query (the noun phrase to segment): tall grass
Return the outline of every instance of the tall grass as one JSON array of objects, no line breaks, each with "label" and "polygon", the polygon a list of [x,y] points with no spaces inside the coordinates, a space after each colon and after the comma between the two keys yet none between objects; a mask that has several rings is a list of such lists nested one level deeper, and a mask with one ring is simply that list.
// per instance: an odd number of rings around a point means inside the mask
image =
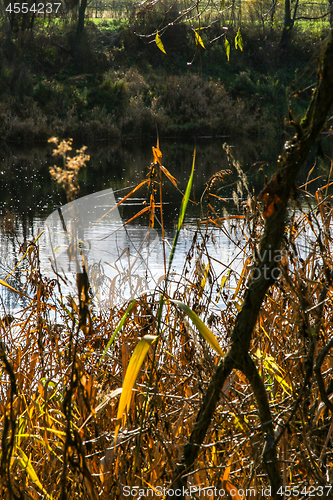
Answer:
[{"label": "tall grass", "polygon": [[[264,223],[261,204],[249,190],[245,175],[226,146],[230,169],[239,173],[233,199],[241,206],[237,219],[223,212],[224,201],[219,190],[228,172],[219,172],[204,188],[202,215],[180,279],[170,275],[165,285],[118,307],[101,311],[89,301],[88,282],[78,278],[78,297],[61,297],[61,281],[46,279],[40,271],[38,243],[28,242],[20,269],[26,270],[14,284],[18,292],[30,298],[25,308],[12,317],[3,314],[1,325],[0,425],[1,433],[0,498],[95,499],[126,498],[126,487],[155,489],[156,494],[169,483],[195,421],[202,397],[219,357],[227,346],[235,315],[241,304],[252,262]],[[309,193],[314,170],[289,208],[290,225],[277,267],[281,275],[267,295],[259,316],[251,348],[269,397],[276,432],[279,437],[278,453],[285,486],[302,488],[320,485],[328,491],[331,479],[333,458],[330,443],[332,423],[327,399],[332,394],[330,353],[332,330],[331,298],[333,249],[330,228],[332,217],[330,190],[332,164],[325,173],[326,181],[314,194]],[[259,417],[251,387],[243,375],[236,371],[224,386],[222,397],[194,470],[188,476],[188,486],[206,488],[213,486],[224,490],[254,488],[257,498],[266,498],[261,489],[269,484],[263,468]],[[212,237],[212,227],[218,228],[238,246],[244,266],[238,275],[226,271],[216,276],[214,260],[207,251],[207,242]],[[146,216],[151,225],[162,221],[163,207],[161,176],[165,174],[173,182],[173,174],[162,168],[158,144],[147,177],[141,184],[147,188]],[[159,337],[140,361],[126,414],[119,429],[119,399],[133,355],[142,337]],[[218,355],[201,333],[199,318],[221,348]],[[216,310],[217,296],[223,299],[224,308]],[[177,232],[181,230],[184,213],[184,204]],[[161,299],[165,300],[162,314]]]}]

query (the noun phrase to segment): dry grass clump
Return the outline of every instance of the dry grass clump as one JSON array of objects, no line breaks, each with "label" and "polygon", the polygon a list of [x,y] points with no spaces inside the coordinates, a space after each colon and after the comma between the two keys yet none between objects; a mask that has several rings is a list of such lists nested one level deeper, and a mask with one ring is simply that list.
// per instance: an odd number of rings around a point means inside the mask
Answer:
[{"label": "dry grass clump", "polygon": [[[227,347],[235,315],[241,306],[253,254],[256,250],[264,219],[261,206],[256,199],[248,194],[244,204],[244,213],[235,220],[230,215],[221,216],[223,202],[215,190],[217,183],[210,182],[206,192],[209,203],[207,221],[197,230],[180,281],[171,276],[165,292],[166,306],[160,315],[161,288],[137,298],[129,313],[125,315],[128,305],[101,311],[90,302],[88,284],[78,277],[79,297],[61,296],[59,279],[48,280],[39,271],[38,246],[32,241],[25,246],[25,273],[16,285],[22,297],[30,296],[26,307],[9,321],[2,319],[0,355],[2,366],[0,390],[0,427],[2,435],[0,498],[95,499],[125,499],[125,487],[148,488],[166,488],[181,457],[182,449],[192,430],[202,397],[212,376],[218,358],[181,309],[176,308],[169,299],[177,299],[190,307],[208,325],[223,349]],[[306,184],[290,210],[290,224],[277,267],[280,277],[270,289],[258,319],[251,351],[268,395],[276,432],[279,437],[278,454],[284,485],[302,487],[316,486],[329,487],[333,461],[330,440],[332,426],[330,405],[332,362],[330,353],[332,332],[331,296],[333,247],[330,231],[332,214],[328,184],[311,197]],[[209,430],[193,471],[189,471],[188,484],[191,488],[213,486],[228,492],[233,488],[256,489],[256,498],[266,498],[261,490],[269,485],[263,464],[260,421],[251,384],[240,372],[234,372],[224,386],[213,424]],[[126,421],[115,439],[119,394],[132,353],[144,335],[159,335],[158,341],[150,349],[138,373]],[[226,271],[217,277],[207,246],[212,224],[219,227],[239,249],[244,265],[239,275]],[[161,200],[151,200],[158,192],[159,168],[158,161],[149,167],[149,177],[142,183],[149,187],[149,206],[146,211],[150,219],[162,213]],[[58,153],[66,159],[72,143],[55,141]],[[214,306],[217,295],[223,298],[225,309],[218,311]],[[220,173],[214,180],[225,181],[225,173]],[[158,145],[153,156],[160,158]],[[60,180],[63,173],[54,170]],[[230,168],[235,168],[230,155]]]}]

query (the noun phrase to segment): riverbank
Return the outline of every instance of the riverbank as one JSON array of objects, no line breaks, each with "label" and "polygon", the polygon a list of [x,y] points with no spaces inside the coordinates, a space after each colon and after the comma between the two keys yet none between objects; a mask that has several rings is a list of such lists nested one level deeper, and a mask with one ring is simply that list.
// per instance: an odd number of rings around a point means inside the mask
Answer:
[{"label": "riverbank", "polygon": [[[46,141],[50,136],[71,137],[83,143],[134,138],[143,142],[155,136],[157,130],[161,137],[187,138],[224,135],[273,136],[282,132],[285,126],[284,119],[288,111],[288,98],[305,88],[292,103],[292,107],[301,116],[311,94],[311,83],[316,83],[308,68],[314,68],[309,62],[318,54],[323,33],[295,32],[287,53],[281,51],[279,34],[274,32],[262,38],[255,29],[242,29],[243,51],[231,49],[230,60],[226,57],[224,41],[211,46],[203,39],[207,49],[195,47],[190,30],[183,25],[174,27],[167,32],[163,39],[167,54],[163,54],[154,43],[149,43],[133,34],[134,29],[107,21],[97,24],[88,21],[79,44],[74,42],[73,28],[64,26],[49,34],[21,34],[20,38],[5,39],[1,40],[0,63],[0,136],[2,142],[21,142]],[[230,42],[234,35],[228,32]]]}]

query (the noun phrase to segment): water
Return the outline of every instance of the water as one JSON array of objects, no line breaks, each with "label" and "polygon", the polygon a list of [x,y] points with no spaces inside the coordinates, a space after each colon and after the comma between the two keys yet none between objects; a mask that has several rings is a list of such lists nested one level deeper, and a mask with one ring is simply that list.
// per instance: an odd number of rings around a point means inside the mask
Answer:
[{"label": "water", "polygon": [[[166,229],[163,240],[161,230],[148,227],[147,223],[141,222],[124,226],[116,205],[115,192],[110,188],[84,197],[58,208],[45,219],[35,216],[31,232],[42,236],[38,237],[39,255],[39,266],[43,277],[52,279],[57,275],[61,280],[63,294],[76,294],[76,274],[83,271],[83,266],[88,272],[90,285],[97,305],[103,310],[120,305],[129,300],[162,284],[165,277],[174,236],[174,229]],[[201,281],[208,263],[207,252],[212,259],[209,270],[210,276],[214,276],[218,293],[218,284],[229,268],[237,272],[243,261],[242,253],[223,232],[216,227],[209,230],[209,239],[205,233],[205,228],[198,229],[196,220],[190,217],[181,232],[171,270],[170,280],[178,286],[185,264],[186,257],[193,243],[195,234],[197,240],[192,261],[186,266],[197,274],[197,280]],[[20,259],[22,251],[19,256],[14,240],[2,234],[1,244],[2,252],[8,257],[2,260],[2,279],[6,279],[6,274]],[[12,275],[8,281],[14,288],[21,288],[22,278],[21,272],[27,272],[28,254],[19,267],[20,271]],[[6,295],[6,313],[13,313],[19,306],[16,294],[10,293]],[[221,300],[216,300],[216,307],[223,307]],[[187,278],[192,282],[191,272]],[[205,248],[201,247],[205,240]],[[22,308],[26,301],[21,302]]]},{"label": "water", "polygon": [[[280,147],[278,143],[250,142],[243,141],[239,144],[226,138],[211,142],[203,141],[196,144],[181,144],[160,141],[163,163],[172,175],[179,181],[178,190],[165,177],[163,183],[163,213],[165,230],[164,241],[157,220],[153,230],[149,230],[147,216],[143,215],[124,227],[123,224],[144,208],[147,195],[145,186],[96,224],[99,219],[147,175],[147,166],[152,160],[151,146],[140,148],[132,143],[126,148],[117,145],[88,150],[91,155],[89,166],[80,173],[80,185],[79,200],[71,207],[64,208],[66,201],[63,190],[50,179],[49,168],[55,163],[51,146],[26,150],[10,150],[4,153],[0,168],[2,229],[0,233],[1,257],[0,279],[5,279],[24,254],[18,250],[23,242],[33,240],[43,232],[43,236],[38,240],[42,273],[49,278],[55,277],[54,271],[62,274],[65,292],[75,293],[75,277],[83,261],[90,270],[90,281],[100,308],[111,307],[121,300],[125,300],[159,284],[165,275],[164,252],[167,262],[178,219],[179,210],[191,169],[194,145],[197,149],[194,183],[184,225],[179,240],[172,270],[172,278],[175,282],[183,270],[197,227],[197,221],[205,218],[205,210],[199,202],[206,184],[212,175],[220,170],[230,168],[221,144],[226,141],[233,145],[234,155],[248,172],[250,191],[260,191],[265,175],[270,176]],[[222,230],[215,226],[209,228],[209,237],[202,248],[200,237],[197,242],[198,248],[194,254],[192,274],[198,279],[207,267],[206,251],[212,258],[209,273],[215,283],[215,307],[223,309],[224,303],[218,289],[222,279],[230,269],[234,272],[228,284],[234,287],[246,257],[243,251],[246,244],[239,227],[234,223],[232,239],[226,235],[231,229],[222,221]],[[224,201],[219,201],[215,207],[221,217],[225,207],[231,215],[239,213],[233,201],[233,194],[239,184],[238,172],[234,171],[216,192]],[[4,293],[2,289],[3,312],[10,313],[27,302],[11,293]],[[14,287],[19,286],[22,276],[18,270],[26,267],[28,256],[8,280]],[[65,228],[56,207],[60,207],[66,220]],[[238,189],[239,203],[246,194]],[[311,188],[319,187],[320,178]],[[71,244],[74,249],[69,259]],[[300,183],[306,179],[305,171]]]}]

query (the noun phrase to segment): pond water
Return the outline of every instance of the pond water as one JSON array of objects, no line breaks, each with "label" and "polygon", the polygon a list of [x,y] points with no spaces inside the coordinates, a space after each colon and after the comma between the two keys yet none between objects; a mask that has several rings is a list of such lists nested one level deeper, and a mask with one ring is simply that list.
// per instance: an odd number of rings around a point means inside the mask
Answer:
[{"label": "pond water", "polygon": [[[54,165],[55,159],[52,155],[53,146],[3,150],[0,165],[1,220],[0,243],[1,258],[0,279],[5,279],[22,257],[19,249],[22,242],[33,240],[44,231],[43,237],[39,238],[41,269],[46,276],[54,278],[54,270],[63,273],[65,291],[75,292],[75,273],[84,259],[91,272],[90,276],[100,305],[107,308],[116,305],[116,299],[127,299],[159,283],[165,274],[163,254],[168,258],[178,220],[179,210],[191,170],[194,147],[196,150],[195,173],[191,198],[177,248],[172,270],[174,276],[181,274],[197,228],[197,221],[205,217],[199,202],[208,180],[219,170],[231,168],[221,145],[226,142],[231,146],[235,158],[247,173],[250,191],[261,191],[265,177],[271,176],[283,140],[273,142],[262,140],[253,141],[219,138],[213,140],[203,139],[191,144],[180,144],[173,140],[161,140],[162,163],[179,182],[178,191],[165,176],[163,183],[163,213],[165,230],[164,241],[158,223],[149,232],[147,216],[142,215],[123,228],[123,224],[145,207],[146,186],[104,217],[115,204],[146,177],[152,158],[151,145],[141,146],[133,141],[124,145],[102,145],[88,148],[91,159],[87,167],[81,171],[79,199],[71,208],[75,216],[70,216],[64,192],[50,177],[49,167]],[[214,274],[216,281],[216,308],[224,307],[222,297],[218,294],[219,284],[228,269],[232,269],[234,283],[246,257],[242,251],[245,244],[235,224],[232,238],[216,226],[209,228],[209,238],[205,243],[205,249],[213,258],[214,268],[208,271]],[[222,198],[217,207],[221,217],[225,208],[230,215],[239,213],[234,200],[240,177],[234,168],[217,194]],[[1,286],[2,314],[15,312],[25,302]],[[300,179],[300,183],[305,181],[308,169],[316,161],[318,174],[326,166],[315,160],[314,151]],[[68,258],[70,243],[68,234],[75,234],[77,244],[74,257]],[[204,253],[197,250],[196,275],[205,267]],[[20,273],[15,271],[7,281],[19,288]],[[79,233],[70,229],[73,220],[78,220],[77,213],[81,214]],[[119,278],[119,269],[128,276],[126,283]],[[311,185],[313,190],[325,181],[321,178]],[[238,189],[239,204],[247,196]],[[66,220],[65,227],[59,214],[62,210]]]}]

